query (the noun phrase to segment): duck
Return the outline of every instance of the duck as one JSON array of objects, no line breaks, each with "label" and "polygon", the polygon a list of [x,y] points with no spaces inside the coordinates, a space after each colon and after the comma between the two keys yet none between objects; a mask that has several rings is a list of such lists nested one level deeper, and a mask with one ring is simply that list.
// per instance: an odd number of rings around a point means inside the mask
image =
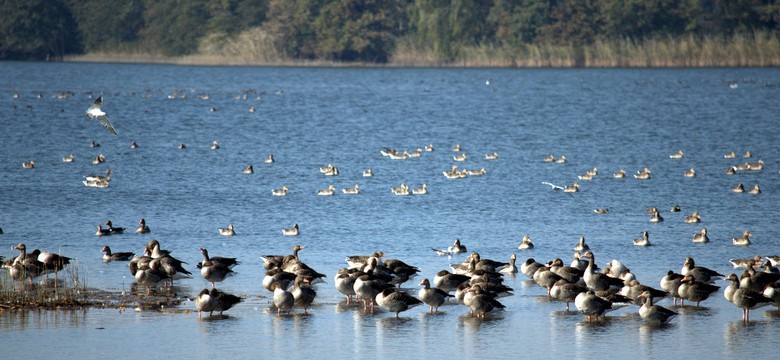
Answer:
[{"label": "duck", "polygon": [[519,250],[530,250],[534,248],[534,245],[529,235],[527,234],[525,235],[524,235],[518,247]]},{"label": "duck", "polygon": [[694,168],[690,168],[684,172],[684,176],[687,177],[694,177],[696,176],[696,172]]},{"label": "duck", "polygon": [[403,291],[394,287],[387,287],[375,296],[375,302],[388,311],[395,312],[396,318],[399,318],[400,311],[401,312],[412,308],[424,303],[415,297],[410,295]]},{"label": "duck", "polygon": [[747,192],[750,194],[756,195],[761,193],[761,190],[758,184],[756,184]]},{"label": "duck", "polygon": [[371,168],[369,168],[363,171],[363,177],[371,177],[373,176],[373,172]]},{"label": "duck", "polygon": [[284,196],[287,194],[288,188],[287,186],[284,186],[280,189],[272,189],[272,195],[275,196]]},{"label": "duck", "polygon": [[640,299],[645,299],[639,310],[640,317],[648,323],[655,325],[663,325],[679,314],[662,306],[656,305],[653,304],[653,297],[650,291],[645,291],[638,295]]},{"label": "duck", "polygon": [[625,177],[626,173],[624,169],[620,169],[618,172],[614,173],[613,174],[613,178],[620,179]]},{"label": "duck", "polygon": [[230,224],[229,224],[227,228],[219,228],[218,231],[220,235],[225,236],[234,236],[235,234],[234,227],[232,223]]},{"label": "duck", "polygon": [[124,228],[122,227],[113,227],[113,225],[111,221],[110,220],[106,220],[105,224],[107,227],[108,231],[112,234],[121,234],[124,232]]},{"label": "duck", "polygon": [[119,261],[128,261],[136,255],[132,252],[112,252],[109,246],[106,245],[102,247],[101,252],[104,253],[102,258],[104,262]]},{"label": "duck", "polygon": [[137,149],[138,147],[138,145],[136,141],[132,141],[130,145],[130,148],[133,149]]},{"label": "duck", "polygon": [[342,190],[343,194],[351,195],[355,195],[359,194],[359,185],[357,184],[355,184],[355,186],[351,188],[343,188]]},{"label": "duck", "polygon": [[648,231],[644,231],[642,237],[633,240],[633,244],[636,246],[648,246],[652,245],[649,241],[649,233]]},{"label": "duck", "polygon": [[200,274],[204,279],[212,284],[212,289],[216,288],[214,283],[223,281],[227,278],[235,274],[228,264],[220,261],[212,261],[209,257],[208,251],[204,248],[199,248],[204,258],[204,259],[200,264]]},{"label": "duck", "polygon": [[744,192],[744,185],[741,183],[739,183],[731,189],[733,193],[734,192],[736,193],[740,193]]},{"label": "duck", "polygon": [[275,162],[274,158],[272,154],[269,154],[264,161],[264,163],[268,164],[273,163]]},{"label": "duck", "polygon": [[434,314],[434,312],[438,313],[438,308],[445,302],[448,297],[453,297],[449,293],[442,290],[438,288],[431,287],[430,282],[426,277],[418,284],[423,287],[418,291],[418,296],[419,300],[426,304],[430,306],[429,312]]},{"label": "duck", "polygon": [[186,145],[184,143],[180,143],[178,146],[178,149],[186,149]]},{"label": "duck", "polygon": [[299,227],[297,223],[290,228],[286,228],[282,229],[282,234],[285,236],[298,236],[299,234]]},{"label": "duck", "polygon": [[35,167],[35,163],[34,160],[29,160],[31,161],[27,161],[23,162],[23,168],[28,169],[32,169]]},{"label": "duck", "polygon": [[425,150],[426,152],[430,152],[434,151],[434,147],[432,143],[425,146]]},{"label": "duck", "polygon": [[317,195],[320,196],[331,196],[334,194],[335,188],[333,185],[329,185],[329,187],[325,189],[322,189],[318,190]]},{"label": "duck", "polygon": [[148,225],[146,223],[144,218],[139,219],[139,225],[135,228],[135,233],[140,234],[150,233],[150,229]]},{"label": "duck", "polygon": [[589,250],[589,246],[585,243],[585,239],[584,236],[580,236],[580,238],[578,244],[572,249],[575,251],[580,251],[580,252]]},{"label": "duck", "polygon": [[693,277],[696,281],[704,283],[709,283],[717,279],[724,277],[724,275],[717,272],[708,268],[695,265],[695,260],[691,257],[686,257],[685,261],[680,273],[685,276],[689,276]]},{"label": "duck", "polygon": [[294,300],[294,306],[300,307],[304,309],[304,314],[308,315],[308,309],[313,302],[317,294],[315,290],[309,285],[309,279],[302,276],[297,276],[293,284],[293,289],[292,293]]},{"label": "duck", "polygon": [[732,241],[733,245],[738,246],[747,246],[751,244],[750,237],[753,234],[748,231],[744,231],[742,237],[740,237],[732,238]]},{"label": "duck", "polygon": [[424,195],[428,193],[427,190],[427,184],[425,183],[423,183],[420,188],[418,188],[412,189],[412,194],[415,195]]},{"label": "duck", "polygon": [[608,208],[598,208],[594,209],[594,212],[598,214],[609,214],[609,212],[610,212]]},{"label": "duck", "polygon": [[550,154],[546,156],[543,159],[544,162],[553,162],[555,161],[555,157],[554,154]]},{"label": "duck", "polygon": [[701,217],[698,211],[694,211],[692,214],[684,217],[684,222],[687,223],[691,223],[693,224],[698,223],[701,221]]},{"label": "duck", "polygon": [[95,148],[100,147],[101,145],[95,141],[93,140],[92,142],[91,140],[90,147]]},{"label": "duck", "polygon": [[567,161],[567,159],[565,155],[561,155],[560,157],[555,160],[555,163],[560,163],[558,164],[566,163]]},{"label": "duck", "polygon": [[195,299],[195,305],[198,312],[198,317],[200,320],[202,316],[202,312],[209,312],[210,316],[213,314],[214,308],[214,299],[211,295],[211,293],[208,288],[204,288],[197,296]]},{"label": "duck", "polygon": [[249,165],[243,169],[243,174],[253,174],[254,172],[253,167],[251,164]]},{"label": "duck", "polygon": [[212,150],[216,150],[220,148],[218,141],[214,140],[211,145],[210,148]]},{"label": "duck", "polygon": [[210,295],[213,300],[213,311],[219,311],[219,315],[223,317],[223,312],[228,310],[243,300],[240,297],[227,293],[220,291],[216,289],[212,288],[210,292]]},{"label": "duck", "polygon": [[66,163],[70,163],[74,162],[75,158],[75,157],[71,152],[71,154],[64,156],[62,160]]},{"label": "duck", "polygon": [[707,229],[705,228],[701,228],[703,229],[699,232],[694,234],[693,237],[692,242],[697,243],[708,243],[709,239],[707,235]]},{"label": "duck", "polygon": [[683,157],[684,154],[682,150],[679,150],[679,151],[673,154],[669,155],[669,158],[676,159],[684,158]]},{"label": "duck", "polygon": [[443,250],[432,248],[433,251],[437,253],[437,255],[441,256],[455,254],[465,253],[467,250],[466,246],[461,244],[460,240],[456,238],[452,246],[450,246],[445,250]]},{"label": "duck", "polygon": [[499,155],[499,153],[497,152],[492,152],[494,153],[487,154],[485,155],[485,159],[488,160],[494,160],[498,159]]},{"label": "duck", "polygon": [[469,293],[473,293],[473,295],[464,297],[464,303],[470,310],[472,314],[478,318],[484,318],[486,314],[496,309],[502,309],[506,307],[493,296],[483,290],[481,284],[474,284],[468,291]]},{"label": "duck", "polygon": [[570,193],[574,192],[578,192],[579,190],[579,184],[575,182],[571,185],[565,185],[563,191],[566,192]]},{"label": "duck", "polygon": [[282,310],[286,311],[288,315],[295,304],[295,299],[291,292],[286,289],[282,284],[278,283],[273,283],[273,303],[277,310],[277,316],[281,316]]},{"label": "duck", "polygon": [[680,212],[681,210],[681,208],[679,204],[675,204],[670,210],[672,212]]}]

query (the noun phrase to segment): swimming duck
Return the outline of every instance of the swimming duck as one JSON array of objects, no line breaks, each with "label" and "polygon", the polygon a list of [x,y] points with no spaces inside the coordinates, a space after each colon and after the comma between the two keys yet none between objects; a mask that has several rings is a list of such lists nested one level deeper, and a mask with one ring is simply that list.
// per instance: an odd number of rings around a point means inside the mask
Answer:
[{"label": "swimming duck", "polygon": [[452,295],[438,288],[432,288],[429,280],[426,278],[419,283],[420,286],[424,286],[418,292],[418,297],[421,301],[430,306],[429,313],[438,312],[438,308],[445,302],[447,297],[451,297]]},{"label": "swimming duck", "polygon": [[691,240],[695,243],[708,243],[709,239],[707,235],[707,230],[706,228],[702,228],[701,232],[695,233],[693,236],[693,240]]},{"label": "swimming duck", "polygon": [[130,147],[131,149],[135,149],[138,148],[138,143],[137,145],[136,141],[132,141]]},{"label": "swimming duck", "polygon": [[423,303],[422,301],[394,287],[390,287],[383,290],[375,296],[375,302],[387,310],[395,313],[398,319],[400,312],[404,311],[417,306]]},{"label": "swimming duck", "polygon": [[287,194],[288,188],[287,186],[284,186],[280,189],[273,189],[272,191],[272,195],[275,196],[284,196]]},{"label": "swimming duck", "polygon": [[742,183],[738,183],[737,185],[732,188],[732,192],[739,193],[745,192],[744,191],[744,186]]},{"label": "swimming duck", "polygon": [[355,186],[351,188],[343,188],[342,190],[343,194],[351,195],[355,195],[359,194],[359,185],[357,184],[355,184]]},{"label": "swimming duck", "polygon": [[108,230],[111,234],[121,234],[124,232],[124,228],[122,227],[113,227],[112,223],[110,220],[106,220],[105,225],[107,226]]},{"label": "swimming duck", "polygon": [[139,234],[150,233],[150,229],[148,225],[147,227],[144,217],[139,220],[139,224],[137,228],[136,226],[135,233]]},{"label": "swimming duck", "polygon": [[677,151],[679,152],[669,155],[670,158],[675,159],[683,158],[684,153],[683,152],[682,150]]},{"label": "swimming duck", "polygon": [[544,157],[543,160],[545,162],[554,162],[555,160],[555,158],[553,154],[551,154],[549,155]]},{"label": "swimming duck", "polygon": [[690,168],[684,172],[684,176],[687,177],[695,177],[696,173],[695,169],[694,168]]},{"label": "swimming duck", "polygon": [[63,162],[67,163],[71,163],[74,162],[75,158],[75,157],[72,153],[63,157]]},{"label": "swimming duck", "polygon": [[412,189],[412,194],[417,195],[422,195],[427,194],[427,184],[425,183],[424,182],[420,188],[418,188]]},{"label": "swimming duck", "polygon": [[653,304],[653,297],[649,291],[646,291],[639,294],[639,298],[644,300],[644,302],[639,309],[640,317],[649,323],[656,325],[661,325],[667,323],[669,320],[678,315],[677,313],[664,307]]},{"label": "swimming duck", "polygon": [[251,164],[249,165],[243,169],[243,173],[246,174],[253,174],[254,172],[253,167]]},{"label": "swimming duck", "polygon": [[204,248],[199,248],[204,258],[204,259],[200,264],[200,274],[204,279],[212,284],[212,289],[215,289],[215,282],[221,282],[236,273],[227,264],[219,261],[212,261],[209,257],[208,251]]},{"label": "swimming duck", "polygon": [[453,160],[455,161],[462,162],[467,160],[467,156],[466,153],[464,153],[457,155],[453,156]]},{"label": "swimming duck", "polygon": [[684,217],[685,224],[686,223],[698,223],[701,221],[701,217],[698,211],[694,211],[691,215],[687,216]]},{"label": "swimming duck", "polygon": [[225,236],[234,236],[235,234],[234,227],[232,223],[230,224],[229,224],[227,228],[219,228],[218,230],[220,235]]},{"label": "swimming duck", "polygon": [[104,262],[119,261],[129,261],[136,254],[132,252],[118,252],[112,253],[110,247],[106,245],[100,250],[104,254],[102,258]]},{"label": "swimming duck", "polygon": [[211,145],[210,148],[212,150],[216,150],[220,148],[220,147],[219,143],[215,140],[214,140]]},{"label": "swimming duck", "polygon": [[334,194],[335,188],[333,185],[329,185],[329,187],[325,189],[322,189],[318,190],[317,195],[320,196],[331,196]]},{"label": "swimming duck", "polygon": [[518,245],[518,249],[521,250],[530,250],[534,248],[534,245],[529,235],[527,234],[523,236],[523,237],[520,244]]},{"label": "swimming duck", "polygon": [[298,236],[299,234],[299,227],[297,223],[290,228],[286,228],[282,229],[282,234],[285,236]]},{"label": "swimming duck", "polygon": [[633,244],[636,246],[648,246],[652,245],[649,241],[649,235],[648,231],[644,231],[642,237],[633,240]]},{"label": "swimming duck", "polygon": [[733,245],[740,246],[747,246],[751,244],[750,239],[749,239],[752,234],[748,231],[744,231],[742,237],[732,238]]},{"label": "swimming duck", "polygon": [[676,204],[669,210],[672,212],[680,212],[681,210],[680,206],[678,205],[680,204]]},{"label": "swimming duck", "polygon": [[264,163],[274,163],[274,158],[272,154],[269,154],[265,160],[264,159]]},{"label": "swimming duck", "polygon": [[99,154],[98,156],[94,158],[91,162],[94,165],[96,165],[104,163],[106,160],[106,158],[104,154]]},{"label": "swimming duck", "polygon": [[31,161],[27,161],[23,162],[23,168],[28,169],[33,169],[35,165],[34,160],[29,160]]}]

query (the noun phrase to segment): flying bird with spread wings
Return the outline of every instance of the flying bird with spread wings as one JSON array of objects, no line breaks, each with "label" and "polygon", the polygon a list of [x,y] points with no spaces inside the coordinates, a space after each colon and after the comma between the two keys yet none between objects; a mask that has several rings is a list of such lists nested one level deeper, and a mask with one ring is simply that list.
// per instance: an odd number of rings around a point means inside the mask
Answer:
[{"label": "flying bird with spread wings", "polygon": [[100,122],[107,130],[116,135],[118,133],[109,120],[106,113],[100,109],[103,102],[102,96],[97,98],[93,104],[86,110],[86,115],[90,118],[94,119]]}]

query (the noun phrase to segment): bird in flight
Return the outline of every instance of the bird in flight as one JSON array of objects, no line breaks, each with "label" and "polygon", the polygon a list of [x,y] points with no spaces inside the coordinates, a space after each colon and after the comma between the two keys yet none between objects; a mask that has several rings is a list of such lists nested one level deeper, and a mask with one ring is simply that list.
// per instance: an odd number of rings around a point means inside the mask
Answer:
[{"label": "bird in flight", "polygon": [[106,113],[101,110],[103,100],[102,96],[97,98],[93,104],[85,111],[87,116],[100,122],[107,130],[116,135],[118,133],[109,120]]}]

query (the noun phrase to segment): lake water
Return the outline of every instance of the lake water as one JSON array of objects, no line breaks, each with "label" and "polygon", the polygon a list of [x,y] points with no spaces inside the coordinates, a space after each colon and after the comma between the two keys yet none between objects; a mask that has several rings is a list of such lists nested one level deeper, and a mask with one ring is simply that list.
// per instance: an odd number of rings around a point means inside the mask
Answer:
[{"label": "lake water", "polygon": [[[32,357],[143,357],[376,358],[464,357],[603,358],[754,357],[776,353],[779,314],[767,308],[754,311],[748,324],[720,292],[701,304],[703,308],[675,308],[681,314],[663,328],[646,327],[633,306],[617,310],[600,323],[587,323],[581,314],[564,312],[564,304],[546,299],[546,291],[521,275],[506,282],[516,293],[501,300],[507,307],[483,320],[470,317],[465,307],[450,304],[431,316],[422,306],[395,317],[389,313],[363,314],[362,309],[344,305],[331,279],[346,257],[378,251],[420,267],[421,276],[403,286],[410,288],[465,256],[437,257],[430,247],[447,247],[457,238],[484,257],[505,261],[511,253],[545,262],[559,256],[568,264],[579,236],[585,236],[600,266],[619,258],[642,282],[655,287],[669,269],[679,272],[686,256],[722,273],[734,272],[728,259],[779,254],[780,134],[780,69],[576,69],[568,70],[279,68],[0,62],[0,228],[0,256],[16,256],[16,243],[76,258],[88,287],[116,292],[129,291],[133,282],[125,263],[102,263],[100,247],[139,253],[149,239],[157,239],[194,272],[203,246],[214,256],[239,257],[238,274],[217,286],[222,290],[247,297],[222,320],[198,320],[196,312],[168,312],[98,309],[67,311],[0,312],[0,343],[6,352],[24,351]],[[308,315],[276,316],[270,309],[270,293],[262,288],[261,254],[290,254],[293,244],[304,244],[300,259],[331,278],[318,286],[317,304]],[[117,226],[133,229],[143,217],[153,232],[96,238],[95,228],[109,218]],[[119,135],[115,137],[83,113],[98,94]],[[392,160],[379,154],[384,147],[413,151],[432,143],[436,149],[417,158]],[[209,284],[197,275],[178,282],[178,296],[192,297]],[[85,188],[82,177],[112,169],[112,182],[108,189]],[[452,167],[487,170],[485,176],[451,180],[441,174]],[[404,182],[413,188],[428,184],[428,196],[394,196],[389,189]],[[763,159],[764,170],[725,175],[727,167]],[[729,189],[738,183],[761,185],[761,195],[735,194]],[[582,191],[571,195],[553,190],[542,182],[564,185],[577,181]],[[734,247],[730,241],[748,229],[753,235],[751,247]],[[515,248],[524,234],[530,234],[537,248],[525,253]],[[691,237],[705,225],[712,243],[693,245]],[[654,247],[637,248],[631,242],[646,230]],[[331,162],[340,169],[340,176],[324,177],[317,169]],[[648,207],[658,207],[667,221],[650,224]],[[636,180],[630,175],[646,166],[653,171],[650,181]],[[281,229],[299,223],[301,236],[282,237]],[[568,157],[565,165],[542,162],[549,153]],[[576,177],[596,166],[600,173],[591,181],[578,181]],[[237,236],[221,237],[216,229],[234,223]],[[459,143],[469,159],[453,162],[453,146]],[[702,224],[685,224],[682,217],[699,210]],[[360,184],[360,196],[343,196],[340,189]],[[332,183],[338,192],[333,198],[315,195]],[[287,197],[272,197],[271,189],[290,187]],[[97,167],[89,162],[101,152],[108,160]],[[613,180],[611,174],[623,168],[629,176]],[[35,169],[22,169],[21,162],[35,159]],[[683,177],[684,170],[695,167],[696,177]],[[484,154],[499,152],[498,160],[485,160]],[[68,153],[75,154],[75,163],[61,162]],[[186,301],[178,308],[194,310],[194,303]],[[723,158],[730,150],[738,153],[736,160]],[[609,208],[610,214],[595,214],[594,208]],[[73,95],[61,100],[54,95],[66,91]],[[220,150],[209,150],[211,141],[219,141]],[[370,167],[375,175],[369,179],[361,174]],[[668,158],[683,149],[683,159]],[[255,174],[241,173],[251,163]],[[262,163],[272,153],[276,163]],[[678,203],[681,213],[668,211]],[[738,157],[751,150],[751,159]]]}]

